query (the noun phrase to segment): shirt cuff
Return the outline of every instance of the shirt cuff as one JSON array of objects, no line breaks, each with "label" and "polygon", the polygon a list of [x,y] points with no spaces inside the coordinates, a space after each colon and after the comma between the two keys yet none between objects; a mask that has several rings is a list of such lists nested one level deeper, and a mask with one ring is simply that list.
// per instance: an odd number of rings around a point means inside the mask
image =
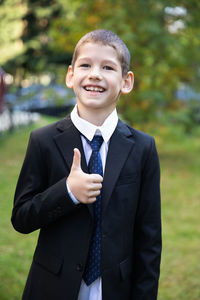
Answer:
[{"label": "shirt cuff", "polygon": [[66,181],[66,185],[68,193],[70,197],[74,203],[74,204],[78,205],[76,204],[80,204],[80,203],[72,193],[68,185],[67,180]]}]

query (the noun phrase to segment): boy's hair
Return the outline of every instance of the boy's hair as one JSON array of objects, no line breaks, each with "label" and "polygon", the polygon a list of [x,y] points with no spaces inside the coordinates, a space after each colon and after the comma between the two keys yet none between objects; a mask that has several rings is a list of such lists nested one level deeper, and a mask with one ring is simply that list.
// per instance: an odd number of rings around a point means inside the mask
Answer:
[{"label": "boy's hair", "polygon": [[77,44],[74,51],[72,59],[72,67],[73,69],[77,58],[78,57],[80,48],[83,44],[88,43],[97,43],[110,46],[114,48],[117,53],[118,58],[121,64],[122,70],[122,76],[125,76],[129,70],[130,64],[130,53],[127,47],[123,41],[116,34],[111,31],[103,29],[99,29],[88,33],[81,38]]}]

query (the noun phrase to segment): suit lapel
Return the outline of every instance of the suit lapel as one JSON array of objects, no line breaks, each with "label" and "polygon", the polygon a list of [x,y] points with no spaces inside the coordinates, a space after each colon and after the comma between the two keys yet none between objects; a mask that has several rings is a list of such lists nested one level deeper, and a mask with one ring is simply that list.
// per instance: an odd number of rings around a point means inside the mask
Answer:
[{"label": "suit lapel", "polygon": [[[123,123],[119,120],[118,124],[111,138],[106,163],[103,184],[102,192],[103,214],[108,203],[117,180],[125,162],[129,153],[132,148],[134,144],[134,140],[131,138],[132,134],[128,127]],[[69,169],[71,169],[72,162],[73,158],[73,149],[78,148],[81,153],[81,165],[83,172],[88,173],[88,170],[85,157],[81,139],[79,132],[73,124],[69,117],[58,122],[57,127],[59,132],[55,137],[54,135],[54,140],[57,146]],[[90,212],[93,217],[93,205],[87,205]]]},{"label": "suit lapel", "polygon": [[[77,129],[73,124],[70,117],[68,117],[58,122],[57,127],[57,129],[61,132],[55,136],[54,135],[54,140],[59,150],[59,151],[67,164],[67,165],[70,171],[73,159],[73,153],[74,148],[78,148],[81,154],[81,167],[83,171],[83,172],[88,173],[88,170],[87,166],[84,152],[80,135],[80,133]],[[92,205],[87,205],[90,212],[93,217],[93,209]]]},{"label": "suit lapel", "polygon": [[108,203],[117,180],[129,153],[132,148],[134,144],[134,142],[133,138],[130,139],[131,136],[132,138],[132,134],[128,127],[123,123],[119,120],[117,127],[112,136],[110,141],[108,154],[107,157],[104,176],[103,186],[102,190],[103,214],[105,211],[106,207]]},{"label": "suit lapel", "polygon": [[59,150],[59,151],[63,157],[69,168],[70,170],[72,165],[73,157],[73,152],[74,148],[78,148],[81,153],[81,166],[83,171],[87,173],[88,171],[84,153],[81,139],[79,131],[76,128],[71,121],[70,117],[69,117],[62,120],[57,124],[57,128],[60,132],[58,135],[54,136],[54,140]]}]

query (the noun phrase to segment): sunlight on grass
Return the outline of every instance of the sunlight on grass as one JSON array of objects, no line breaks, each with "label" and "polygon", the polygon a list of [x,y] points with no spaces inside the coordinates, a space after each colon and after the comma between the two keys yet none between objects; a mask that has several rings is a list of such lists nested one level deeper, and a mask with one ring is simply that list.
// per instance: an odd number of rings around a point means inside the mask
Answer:
[{"label": "sunlight on grass", "polygon": [[[154,136],[155,136],[161,163],[162,176],[161,183],[162,196],[163,236],[163,248],[160,283],[158,300],[200,300],[200,294],[199,279],[200,277],[200,244],[199,240],[200,234],[199,218],[200,214],[200,190],[199,186],[200,170],[200,140],[198,136],[186,136],[177,129],[172,132],[170,128],[163,128],[151,131]],[[0,207],[1,214],[0,223],[1,232],[0,241],[0,300],[19,300],[21,296],[32,258],[38,233],[38,231],[29,235],[23,235],[15,232],[11,225],[10,220],[14,191],[19,173],[24,157],[28,141],[30,131],[37,127],[40,127],[52,121],[52,119],[42,118],[38,124],[34,124],[27,128],[22,128],[18,130],[12,135],[8,135],[0,139],[0,188],[1,192]]]},{"label": "sunlight on grass", "polygon": [[198,136],[194,137],[181,135],[174,136],[168,135],[164,135],[159,137],[161,141],[158,147],[160,155],[162,174],[161,186],[162,194],[163,237],[163,249],[159,295],[158,300],[169,300],[173,299],[180,300],[196,300],[200,299],[200,290],[199,286],[200,270],[200,245],[199,241],[200,231],[199,221],[200,209],[200,190],[199,186],[200,164],[200,141]]},{"label": "sunlight on grass", "polygon": [[1,231],[0,240],[0,254],[1,252],[0,261],[0,300],[17,300],[21,299],[21,295],[29,269],[38,233],[36,232],[29,235],[23,235],[15,232],[10,222],[13,200],[14,193],[20,169],[22,165],[28,141],[30,131],[36,128],[48,124],[50,119],[42,118],[39,122],[28,127],[23,127],[16,130],[14,134],[7,134],[0,139],[0,186],[1,193],[0,196],[0,209],[1,213],[0,224]]}]

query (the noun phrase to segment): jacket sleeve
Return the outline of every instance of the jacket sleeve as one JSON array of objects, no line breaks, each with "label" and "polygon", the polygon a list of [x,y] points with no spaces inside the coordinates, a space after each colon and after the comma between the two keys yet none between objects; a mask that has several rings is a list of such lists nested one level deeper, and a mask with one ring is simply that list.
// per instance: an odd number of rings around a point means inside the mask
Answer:
[{"label": "jacket sleeve", "polygon": [[142,175],[142,180],[140,194],[140,199],[137,212],[135,227],[135,239],[134,237],[135,244],[134,251],[135,249],[134,260],[134,274],[133,299],[142,300],[156,300],[157,298],[158,283],[160,270],[161,247],[161,216],[160,193],[160,172],[159,161],[154,141],[152,137],[151,141],[151,145],[145,156]]},{"label": "jacket sleeve", "polygon": [[30,137],[25,159],[20,174],[15,193],[11,222],[16,230],[22,233],[28,233],[48,225],[62,217],[73,212],[78,209],[79,205],[75,205],[68,194],[66,186],[66,177],[60,179],[52,185],[50,187],[47,182],[48,172],[48,162],[45,158],[45,153],[40,149],[42,148],[36,134],[33,132]]}]

